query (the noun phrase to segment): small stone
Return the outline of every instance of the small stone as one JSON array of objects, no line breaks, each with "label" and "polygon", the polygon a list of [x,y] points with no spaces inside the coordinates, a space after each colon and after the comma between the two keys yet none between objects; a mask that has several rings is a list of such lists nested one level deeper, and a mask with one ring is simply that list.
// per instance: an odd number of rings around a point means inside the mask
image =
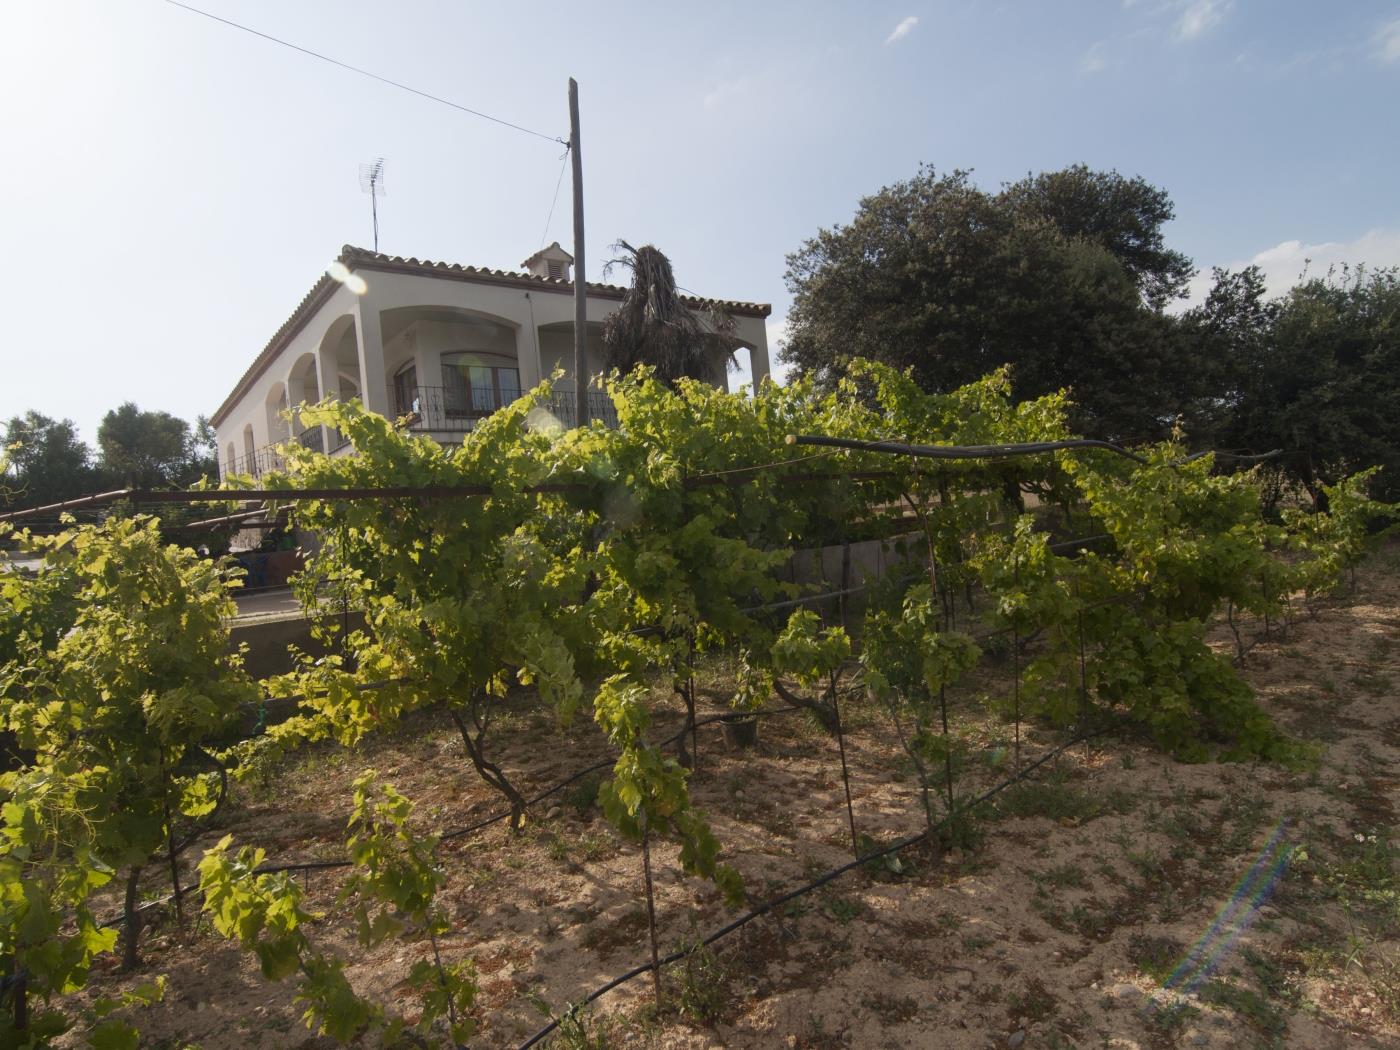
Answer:
[{"label": "small stone", "polygon": [[1198,1046],[1208,1046],[1211,1041],[1210,1036],[1206,1033],[1202,1032],[1196,1034],[1191,1040],[1193,1045]]},{"label": "small stone", "polygon": [[745,795],[744,790],[740,789],[734,791],[733,796],[736,801],[741,801],[745,799]]},{"label": "small stone", "polygon": [[546,812],[546,819],[551,820],[558,819],[562,814],[562,807],[558,805],[554,805]]},{"label": "small stone", "polygon": [[1133,1001],[1141,997],[1142,993],[1138,988],[1130,984],[1124,983],[1117,985],[1113,988],[1111,993],[1115,998],[1126,1001]]},{"label": "small stone", "polygon": [[1010,1050],[1017,1050],[1024,1042],[1027,1034],[1025,1029],[1020,1029],[1010,1034],[1007,1039],[1007,1045]]}]

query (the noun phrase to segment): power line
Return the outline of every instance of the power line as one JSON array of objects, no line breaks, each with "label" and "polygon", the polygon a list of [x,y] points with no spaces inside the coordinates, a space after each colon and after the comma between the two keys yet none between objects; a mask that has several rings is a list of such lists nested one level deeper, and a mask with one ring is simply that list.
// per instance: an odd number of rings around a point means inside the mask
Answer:
[{"label": "power line", "polygon": [[534,130],[443,98],[356,66],[298,45],[176,0],[163,0],[168,4],[215,21],[336,66],[469,114],[547,141],[568,145],[564,139]]},{"label": "power line", "polygon": [[540,242],[540,249],[544,248],[557,202],[558,195],[569,154],[569,148],[566,143],[565,152],[561,158],[561,165],[548,215],[545,223]]}]

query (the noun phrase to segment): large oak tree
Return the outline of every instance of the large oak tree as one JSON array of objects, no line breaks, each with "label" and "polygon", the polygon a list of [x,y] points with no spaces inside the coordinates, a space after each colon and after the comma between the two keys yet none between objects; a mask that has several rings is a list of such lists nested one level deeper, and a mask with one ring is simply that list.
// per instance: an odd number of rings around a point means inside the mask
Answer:
[{"label": "large oak tree", "polygon": [[917,175],[862,200],[851,223],[822,230],[788,258],[787,283],[794,296],[783,360],[822,383],[835,381],[850,358],[861,355],[911,370],[925,390],[950,390],[1002,365],[1010,363],[1017,397],[1032,397],[1069,386],[1077,407],[1076,427],[1092,435],[1129,441],[1159,437],[1200,398],[1190,353],[1156,305],[1178,294],[1191,270],[1184,257],[1163,248],[1160,227],[1172,214],[1167,195],[1142,181],[1080,168],[1029,178],[996,194],[985,192],[960,171],[942,175],[925,166]]}]

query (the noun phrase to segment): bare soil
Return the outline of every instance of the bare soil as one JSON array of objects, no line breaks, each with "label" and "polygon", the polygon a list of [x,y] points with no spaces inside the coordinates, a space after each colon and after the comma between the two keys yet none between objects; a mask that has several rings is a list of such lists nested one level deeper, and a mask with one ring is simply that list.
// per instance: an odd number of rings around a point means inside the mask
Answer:
[{"label": "bare soil", "polygon": [[[1317,746],[1316,762],[1299,770],[1256,764],[1178,764],[1141,739],[1105,736],[1074,747],[984,808],[961,844],[905,851],[899,872],[858,870],[757,920],[666,976],[672,1005],[657,1011],[645,976],[609,993],[585,1017],[588,1030],[610,1047],[702,1048],[1400,1047],[1400,835],[1392,842],[1400,790],[1400,556],[1393,546],[1367,563],[1357,588],[1264,640],[1250,623],[1244,674],[1282,727]],[[614,834],[590,800],[596,777],[536,808],[524,832],[512,836],[502,824],[441,846],[453,931],[441,942],[447,959],[474,958],[481,986],[473,1047],[513,1047],[569,1003],[648,958],[640,851]],[[716,729],[703,729],[692,790],[756,903],[851,858],[836,743],[802,715],[765,718],[756,751],[731,749]],[[338,857],[354,776],[369,765],[415,801],[423,828],[458,828],[499,808],[498,800],[474,775],[446,718],[424,711],[397,733],[354,752],[313,747],[260,787],[244,787],[208,842],[227,832],[281,860]],[[147,1045],[213,1050],[331,1046],[302,1025],[292,982],[267,984],[252,962],[201,924],[180,930],[168,916],[147,936],[142,973],[98,972],[93,995],[167,973],[165,1002],[132,1015]],[[886,842],[923,827],[916,780],[884,713],[852,695],[845,703],[856,822],[860,832]],[[593,726],[578,724],[565,735],[525,696],[496,735],[496,756],[519,782],[537,790],[608,754]],[[961,798],[1004,780],[1016,763],[1012,726],[982,701],[1009,689],[1008,668],[993,663],[954,699]],[[309,900],[323,915],[312,936],[349,961],[348,975],[360,991],[394,1004],[411,964],[429,953],[427,941],[395,940],[368,954],[356,947],[334,871],[309,877]],[[734,917],[707,883],[680,875],[673,846],[653,851],[663,951],[692,941]],[[1063,734],[1022,724],[1022,763],[1063,742]],[[706,663],[701,687],[719,710],[728,674],[722,658]],[[679,714],[658,685],[658,736],[679,725]],[[1220,649],[1233,654],[1234,638],[1221,627]],[[151,873],[150,896],[169,892]],[[199,849],[187,853],[187,880]]]}]

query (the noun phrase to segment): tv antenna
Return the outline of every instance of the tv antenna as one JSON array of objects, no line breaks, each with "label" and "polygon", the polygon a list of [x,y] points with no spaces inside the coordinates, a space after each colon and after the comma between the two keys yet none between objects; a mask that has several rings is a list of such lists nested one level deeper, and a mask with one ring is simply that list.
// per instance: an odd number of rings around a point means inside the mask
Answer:
[{"label": "tv antenna", "polygon": [[360,168],[360,184],[363,192],[368,193],[371,197],[374,237],[374,252],[379,253],[379,236],[377,216],[377,197],[385,194],[383,182],[385,158],[381,157],[370,163],[361,163]]}]

